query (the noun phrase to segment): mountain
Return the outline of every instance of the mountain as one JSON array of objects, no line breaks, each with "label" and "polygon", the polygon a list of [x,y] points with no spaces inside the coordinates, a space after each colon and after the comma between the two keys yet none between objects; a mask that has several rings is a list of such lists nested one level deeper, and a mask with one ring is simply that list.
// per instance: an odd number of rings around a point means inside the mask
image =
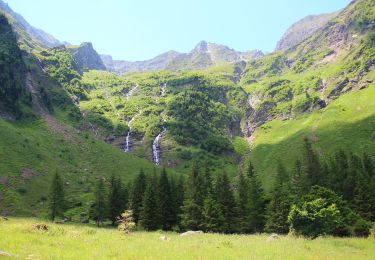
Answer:
[{"label": "mountain", "polygon": [[170,51],[159,55],[152,59],[144,61],[139,61],[133,62],[113,60],[111,56],[107,55],[101,55],[102,60],[109,71],[113,71],[122,74],[122,73],[140,71],[153,71],[162,70],[166,68],[171,61],[181,54],[175,51],[174,51]]},{"label": "mountain", "polygon": [[[3,18],[0,25],[0,95],[0,154],[3,159],[0,165],[0,213],[41,216],[45,207],[45,191],[56,171],[61,174],[68,197],[69,207],[66,215],[78,219],[89,212],[92,204],[94,183],[100,178],[108,180],[112,173],[130,182],[141,169],[150,172],[161,169],[160,165],[168,167],[168,171],[178,174],[186,174],[193,165],[207,166],[213,175],[226,172],[231,179],[251,161],[266,191],[271,192],[278,163],[283,163],[288,174],[292,174],[296,162],[303,153],[304,137],[310,140],[321,161],[340,150],[359,155],[366,152],[371,160],[375,159],[374,131],[375,127],[374,79],[375,41],[374,0],[355,0],[322,27],[297,44],[286,50],[264,55],[258,52],[240,53],[221,45],[201,42],[190,52],[185,54],[170,52],[146,62],[130,63],[114,61],[108,56],[101,57],[107,67],[115,73],[90,68],[104,68],[91,44],[85,42],[82,46],[33,47],[31,52],[20,51],[10,27]],[[18,33],[18,44],[22,46],[28,34]],[[133,69],[133,73],[118,75]]]},{"label": "mountain", "polygon": [[160,55],[150,60],[133,62],[113,60],[109,55],[101,55],[102,59],[108,70],[121,74],[128,72],[143,71],[172,70],[170,71],[196,69],[203,69],[211,66],[229,62],[234,62],[250,58],[254,58],[263,56],[262,52],[257,50],[245,52],[238,52],[226,46],[213,43],[209,43],[201,40],[191,52],[187,53],[179,53],[174,51],[170,51]]},{"label": "mountain", "polygon": [[311,35],[318,30],[322,28],[333,18],[339,13],[335,12],[333,13],[324,14],[318,15],[310,15],[293,24],[284,34],[280,40],[277,43],[275,51],[283,51],[291,48],[300,43]]},{"label": "mountain", "polygon": [[51,35],[47,33],[40,29],[38,29],[30,25],[21,15],[14,12],[7,4],[0,0],[0,12],[4,13],[7,18],[12,26],[14,31],[17,35],[22,48],[29,50],[36,48],[40,49],[43,48],[49,48],[58,46],[63,44]]},{"label": "mountain", "polygon": [[93,47],[92,43],[88,42],[84,42],[86,43],[83,43],[79,46],[68,45],[67,50],[72,54],[75,61],[79,73],[82,73],[83,71],[94,70],[106,70],[106,67],[103,62],[101,58],[94,48]]}]

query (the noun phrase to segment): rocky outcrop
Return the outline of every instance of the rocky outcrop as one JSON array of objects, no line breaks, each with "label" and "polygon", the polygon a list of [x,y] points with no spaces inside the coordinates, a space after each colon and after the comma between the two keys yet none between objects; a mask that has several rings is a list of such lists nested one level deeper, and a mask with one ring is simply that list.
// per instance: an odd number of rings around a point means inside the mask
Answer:
[{"label": "rocky outcrop", "polygon": [[93,70],[106,70],[106,67],[103,62],[101,58],[94,48],[93,47],[92,43],[88,42],[84,42],[86,43],[83,43],[79,46],[69,46],[67,47],[68,51],[72,54],[76,64],[78,72],[81,73],[84,71]]},{"label": "rocky outcrop", "polygon": [[277,44],[275,51],[283,51],[291,48],[302,42],[302,41],[306,39],[310,36],[315,32],[322,28],[333,18],[339,13],[335,12],[333,13],[324,14],[318,15],[312,15],[308,16],[293,24],[284,34]]},{"label": "rocky outcrop", "polygon": [[210,66],[224,62],[235,62],[252,58],[262,57],[263,53],[258,50],[243,52],[238,52],[223,45],[201,41],[196,46],[190,53],[179,53],[175,51],[170,51],[157,56],[154,58],[149,60],[132,62],[126,61],[113,60],[111,56],[107,55],[101,55],[101,58],[108,70],[121,74],[129,72],[140,71],[175,70],[200,69],[206,68]]}]

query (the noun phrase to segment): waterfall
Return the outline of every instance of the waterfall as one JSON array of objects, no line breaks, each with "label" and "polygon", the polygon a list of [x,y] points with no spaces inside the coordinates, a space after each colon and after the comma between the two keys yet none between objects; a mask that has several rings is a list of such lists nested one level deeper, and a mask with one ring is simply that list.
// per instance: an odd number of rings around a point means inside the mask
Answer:
[{"label": "waterfall", "polygon": [[161,96],[165,96],[166,89],[167,85],[167,83],[163,83],[165,84],[162,84],[161,89]]},{"label": "waterfall", "polygon": [[127,100],[131,99],[129,98],[132,97],[134,91],[138,88],[138,84],[130,90],[128,92],[126,95],[126,100]]},{"label": "waterfall", "polygon": [[153,160],[156,165],[160,165],[161,161],[161,152],[160,141],[161,137],[165,134],[166,130],[166,129],[163,125],[163,129],[162,132],[159,133],[154,140],[152,145],[153,159]]},{"label": "waterfall", "polygon": [[128,122],[128,124],[127,124],[129,129],[126,136],[124,150],[126,152],[130,152],[131,146],[131,134],[132,130],[131,125],[135,118],[141,114],[139,112],[138,114],[131,118]]}]

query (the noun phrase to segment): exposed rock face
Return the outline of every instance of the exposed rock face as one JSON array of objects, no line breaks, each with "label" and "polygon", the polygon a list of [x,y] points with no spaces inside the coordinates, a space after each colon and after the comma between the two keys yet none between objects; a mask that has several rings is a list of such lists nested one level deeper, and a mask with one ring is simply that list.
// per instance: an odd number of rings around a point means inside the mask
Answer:
[{"label": "exposed rock face", "polygon": [[83,43],[79,46],[68,46],[67,48],[72,54],[76,62],[78,71],[81,73],[84,71],[93,70],[106,70],[106,67],[103,62],[101,58],[94,48],[93,47],[92,43],[88,42],[84,42],[86,43]]},{"label": "exposed rock face", "polygon": [[160,55],[152,59],[144,61],[138,61],[134,62],[113,60],[111,56],[105,55],[100,55],[103,61],[108,70],[122,74],[127,72],[142,71],[173,70],[202,69],[223,62],[235,62],[250,58],[263,57],[263,52],[256,50],[245,52],[238,52],[226,46],[204,41],[200,41],[190,53],[179,53],[175,51],[170,51]]},{"label": "exposed rock face", "polygon": [[101,55],[101,58],[108,70],[116,72],[122,74],[122,73],[138,71],[154,71],[161,70],[165,69],[168,64],[175,58],[181,54],[175,51],[170,51],[159,55],[152,59],[144,61],[139,61],[131,62],[127,61],[113,60],[112,56],[106,55]]},{"label": "exposed rock face", "polygon": [[311,35],[318,30],[322,28],[333,18],[339,13],[337,11],[333,13],[324,14],[318,15],[310,15],[295,23],[287,30],[277,44],[275,51],[281,51],[289,49],[300,43]]}]

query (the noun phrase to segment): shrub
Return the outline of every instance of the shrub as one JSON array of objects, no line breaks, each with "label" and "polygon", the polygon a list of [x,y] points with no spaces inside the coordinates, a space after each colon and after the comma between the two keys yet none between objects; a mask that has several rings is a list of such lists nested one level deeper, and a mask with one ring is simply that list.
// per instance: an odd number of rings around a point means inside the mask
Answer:
[{"label": "shrub", "polygon": [[133,214],[132,210],[126,210],[126,211],[122,213],[120,217],[118,217],[117,223],[119,224],[118,226],[118,230],[125,233],[126,234],[130,234],[134,230],[136,225],[134,221],[133,220]]}]

